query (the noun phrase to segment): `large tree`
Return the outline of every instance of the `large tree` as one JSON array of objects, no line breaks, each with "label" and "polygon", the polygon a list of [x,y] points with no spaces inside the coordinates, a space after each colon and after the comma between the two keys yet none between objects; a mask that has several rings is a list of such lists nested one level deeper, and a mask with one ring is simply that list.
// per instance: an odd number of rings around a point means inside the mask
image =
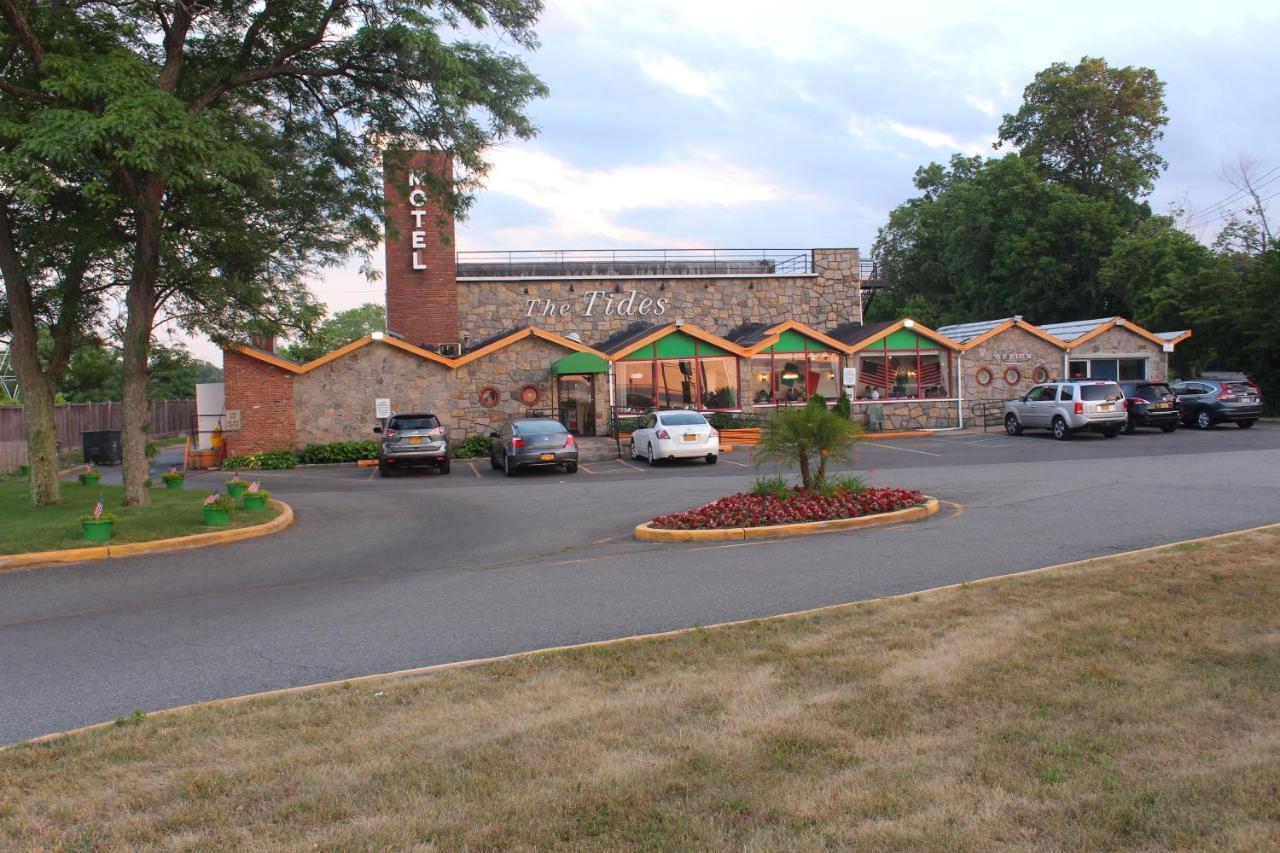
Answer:
[{"label": "large tree", "polygon": [[0,76],[0,87],[22,125],[7,156],[20,163],[66,171],[78,167],[90,174],[78,187],[85,196],[118,208],[127,231],[128,271],[124,285],[125,502],[146,503],[146,374],[153,327],[167,316],[218,335],[284,306],[282,321],[307,309],[302,271],[376,244],[381,227],[381,153],[425,146],[452,150],[462,166],[454,184],[433,186],[447,209],[461,214],[487,168],[482,151],[496,139],[533,134],[523,108],[545,90],[519,58],[492,46],[503,39],[525,49],[534,47],[539,0],[318,0],[209,2],[100,0],[25,6],[13,0],[0,0],[10,61]]},{"label": "large tree", "polygon": [[284,348],[283,354],[292,359],[301,362],[313,360],[341,346],[375,332],[386,331],[386,314],[384,305],[377,303],[366,303],[360,306],[340,312],[312,327],[301,331],[296,342]]},{"label": "large tree", "polygon": [[1168,165],[1155,149],[1168,122],[1163,83],[1149,67],[1110,67],[1104,59],[1085,56],[1075,67],[1059,62],[1038,73],[1024,91],[1023,103],[1016,113],[1003,116],[996,148],[1011,142],[1047,176],[1081,192],[1097,195],[1116,194],[1127,197],[1143,197],[1150,193],[1159,174]]}]

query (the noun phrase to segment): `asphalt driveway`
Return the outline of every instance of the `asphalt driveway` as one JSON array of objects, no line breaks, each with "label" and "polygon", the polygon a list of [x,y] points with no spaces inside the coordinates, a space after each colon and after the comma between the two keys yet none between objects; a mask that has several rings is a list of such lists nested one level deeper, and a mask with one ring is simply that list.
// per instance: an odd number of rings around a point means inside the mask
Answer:
[{"label": "asphalt driveway", "polygon": [[[746,455],[726,454],[719,465],[596,462],[574,474],[529,471],[509,480],[483,465],[456,465],[451,476],[414,472],[382,481],[371,468],[339,467],[263,473],[264,485],[295,507],[297,523],[280,536],[201,551],[0,574],[0,743],[187,702],[455,660],[769,614],[908,591],[1280,521],[1280,425],[1264,423],[1253,428],[1054,441],[1049,437],[943,433],[930,439],[869,442],[855,467],[874,484],[919,488],[946,501],[944,512],[928,522],[784,541],[693,545],[641,544],[628,536],[635,523],[746,487],[758,473]],[[219,486],[221,476],[190,477],[188,487]]]}]

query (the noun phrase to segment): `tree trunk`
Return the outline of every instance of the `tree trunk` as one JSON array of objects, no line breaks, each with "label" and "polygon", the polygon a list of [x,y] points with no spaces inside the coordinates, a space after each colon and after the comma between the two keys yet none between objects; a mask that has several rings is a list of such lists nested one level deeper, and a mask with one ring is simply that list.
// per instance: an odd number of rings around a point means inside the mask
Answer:
[{"label": "tree trunk", "polygon": [[160,238],[159,220],[163,183],[154,178],[145,187],[135,215],[136,239],[134,265],[126,300],[126,319],[123,346],[123,420],[122,453],[124,489],[123,503],[127,506],[146,506],[151,502],[147,486],[150,470],[150,461],[146,454],[150,425],[148,394],[148,360],[156,307],[156,287],[159,270]]},{"label": "tree trunk", "polygon": [[803,491],[809,492],[811,484],[810,465],[810,459],[807,447],[802,447],[798,457],[799,466]]}]

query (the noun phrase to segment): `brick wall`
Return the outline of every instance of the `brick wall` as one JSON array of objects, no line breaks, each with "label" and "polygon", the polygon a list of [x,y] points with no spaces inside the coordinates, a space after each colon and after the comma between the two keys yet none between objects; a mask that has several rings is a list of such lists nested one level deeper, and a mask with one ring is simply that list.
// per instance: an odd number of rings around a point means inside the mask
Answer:
[{"label": "brick wall", "polygon": [[384,160],[384,192],[387,200],[388,236],[385,246],[386,276],[386,304],[388,329],[414,345],[434,345],[460,341],[459,328],[453,217],[443,209],[421,180],[411,185],[410,173],[439,175],[452,181],[452,156],[444,152],[419,151],[409,154],[406,169]]},{"label": "brick wall", "polygon": [[229,453],[240,454],[291,447],[294,443],[295,427],[294,374],[235,351],[224,351],[225,409],[241,411],[241,430],[226,432],[225,439]]}]

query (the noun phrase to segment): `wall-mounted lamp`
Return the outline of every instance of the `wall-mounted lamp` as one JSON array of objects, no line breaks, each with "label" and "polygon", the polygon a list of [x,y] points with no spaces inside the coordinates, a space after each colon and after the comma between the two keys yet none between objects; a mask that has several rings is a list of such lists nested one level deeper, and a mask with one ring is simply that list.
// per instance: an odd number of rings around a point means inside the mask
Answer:
[{"label": "wall-mounted lamp", "polygon": [[910,329],[914,327],[914,320],[910,319],[905,319],[903,323],[903,327]]},{"label": "wall-mounted lamp", "polygon": [[371,333],[371,338],[376,341],[380,341],[384,339],[385,333],[381,331],[375,331]]}]

